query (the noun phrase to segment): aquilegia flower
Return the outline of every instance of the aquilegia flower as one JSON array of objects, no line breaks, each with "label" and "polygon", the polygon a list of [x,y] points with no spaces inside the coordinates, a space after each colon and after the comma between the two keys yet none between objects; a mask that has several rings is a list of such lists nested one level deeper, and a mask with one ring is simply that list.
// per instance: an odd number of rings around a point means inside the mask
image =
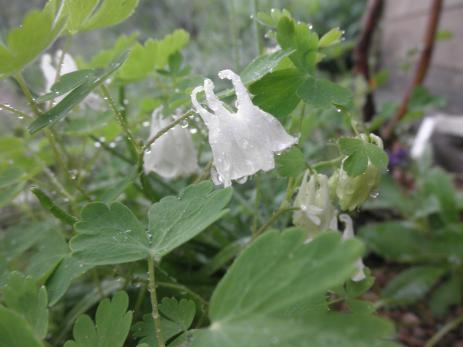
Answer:
[{"label": "aquilegia flower", "polygon": [[[344,224],[344,229],[342,237],[344,241],[345,240],[350,239],[354,237],[353,226],[353,222],[350,216],[346,214],[341,214],[340,213],[339,218]],[[365,267],[361,258],[359,258],[356,263],[357,271],[352,277],[351,279],[354,281],[361,281],[366,278],[364,271]]]},{"label": "aquilegia flower", "polygon": [[[72,56],[67,53],[64,54],[64,58],[62,55],[64,53],[60,50],[57,50],[54,56],[48,54],[44,54],[41,59],[40,64],[41,69],[45,79],[45,89],[46,93],[51,92],[51,88],[55,83],[57,79],[57,74],[58,72],[55,66],[59,63],[62,56],[62,65],[59,72],[61,76],[78,70],[77,65]],[[87,106],[94,109],[97,109],[101,107],[101,101],[97,94],[91,93],[83,100],[83,105]],[[60,102],[65,96],[60,96],[55,98],[55,103]]]},{"label": "aquilegia flower", "polygon": [[[209,131],[209,142],[211,146],[213,155],[213,166],[211,170],[211,176],[215,184],[222,184],[226,187],[230,186],[232,180],[243,181],[249,176],[261,171],[269,171],[275,168],[274,154],[281,152],[293,145],[297,142],[297,138],[289,135],[278,120],[252,103],[249,93],[238,75],[230,70],[223,70],[217,75],[222,79],[228,79],[232,81],[235,90],[237,112],[232,112],[222,103],[214,93],[214,83],[207,78],[204,82],[204,86],[198,86],[192,91],[191,98],[194,107],[205,123]],[[197,99],[197,95],[201,91],[205,92],[207,106],[209,110],[201,106]]]},{"label": "aquilegia flower", "polygon": [[[155,142],[151,146],[144,154],[144,169],[145,173],[154,172],[167,179],[186,176],[196,173],[199,169],[197,161],[197,153],[193,143],[191,135],[188,130],[177,125],[162,136]],[[162,118],[162,107],[153,110],[150,134],[150,139],[160,130],[173,122],[173,117]]]},{"label": "aquilegia flower", "polygon": [[296,225],[305,229],[309,232],[309,238],[313,238],[318,232],[329,230],[337,230],[337,212],[330,199],[328,180],[328,176],[321,174],[313,174],[308,181],[308,172],[306,172],[303,179],[297,195],[294,202],[294,207],[300,208],[293,213],[293,223]]}]

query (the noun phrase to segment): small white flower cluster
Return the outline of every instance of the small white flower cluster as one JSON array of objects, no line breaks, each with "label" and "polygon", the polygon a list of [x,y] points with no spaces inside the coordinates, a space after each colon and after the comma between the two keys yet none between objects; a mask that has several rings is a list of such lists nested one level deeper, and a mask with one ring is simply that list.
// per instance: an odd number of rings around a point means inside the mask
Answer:
[{"label": "small white flower cluster", "polygon": [[[338,214],[337,210],[331,201],[330,196],[330,189],[328,177],[322,174],[313,174],[308,180],[308,171],[304,176],[296,197],[294,201],[294,207],[299,209],[293,213],[293,223],[298,226],[303,228],[308,231],[307,242],[310,242],[318,233],[329,230],[340,231],[338,225],[338,219],[345,224],[342,233],[342,238],[346,240],[354,237],[352,218],[346,214]],[[361,258],[356,262],[357,271],[352,278],[353,281],[360,281],[365,278],[364,269],[364,265]]]},{"label": "small white flower cluster", "polygon": [[[241,184],[250,176],[261,170],[266,172],[275,168],[274,155],[285,150],[297,142],[297,138],[290,136],[276,118],[265,112],[252,103],[249,93],[238,75],[230,70],[223,70],[217,75],[222,79],[228,79],[232,81],[236,96],[236,112],[231,111],[228,106],[221,102],[214,92],[214,83],[207,78],[202,86],[198,86],[192,91],[191,98],[194,109],[198,112],[208,129],[208,135],[213,157],[213,165],[211,169],[211,177],[215,184],[222,184],[227,188],[234,180]],[[166,178],[171,178],[191,174],[197,167],[196,156],[190,136],[187,130],[176,127],[151,145],[149,155],[145,155],[145,172],[153,171]],[[200,104],[197,97],[200,92],[205,92],[207,109]],[[152,132],[161,129],[161,118],[153,115],[153,122],[158,122],[156,126],[152,127]]]}]

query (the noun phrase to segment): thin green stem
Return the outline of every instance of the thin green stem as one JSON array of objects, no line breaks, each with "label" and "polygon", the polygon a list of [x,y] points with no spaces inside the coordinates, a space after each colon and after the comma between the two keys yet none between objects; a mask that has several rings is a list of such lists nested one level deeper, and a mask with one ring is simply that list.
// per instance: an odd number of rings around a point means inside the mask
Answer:
[{"label": "thin green stem", "polygon": [[9,105],[0,103],[0,110],[4,110],[15,114],[19,116],[20,119],[26,118],[30,118],[31,117],[30,115],[23,112],[14,108]]},{"label": "thin green stem", "polygon": [[255,194],[254,209],[254,213],[252,225],[252,233],[254,236],[257,232],[258,228],[258,217],[260,214],[259,208],[260,202],[260,185],[261,187],[260,181],[260,177],[258,173],[255,177]]},{"label": "thin green stem", "polygon": [[138,317],[140,313],[139,313],[144,300],[147,288],[147,287],[146,283],[142,283],[140,287],[140,289],[137,296],[134,308],[134,314],[137,318]]},{"label": "thin green stem", "polygon": [[107,88],[104,84],[101,84],[101,88],[104,98],[112,110],[122,129],[131,148],[129,149],[135,153],[139,153],[139,147],[135,140],[135,139],[130,130],[128,126],[128,123],[122,112],[117,107]]},{"label": "thin green stem", "polygon": [[128,158],[113,148],[112,148],[106,143],[95,136],[93,135],[89,135],[90,140],[91,139],[100,145],[102,149],[117,157],[127,163],[132,164],[133,164],[133,161],[129,158]]},{"label": "thin green stem", "polygon": [[283,214],[287,212],[292,211],[298,210],[298,208],[288,207],[291,198],[294,192],[295,188],[295,181],[293,178],[289,178],[286,193],[284,198],[279,207],[272,215],[267,222],[256,231],[252,236],[253,240],[261,234],[266,231],[268,227],[269,227]]},{"label": "thin green stem", "polygon": [[322,161],[319,162],[311,166],[313,170],[318,170],[322,168],[331,166],[335,166],[340,162],[342,161],[343,157],[341,156],[330,160]]},{"label": "thin green stem", "polygon": [[197,176],[193,183],[194,184],[201,182],[201,181],[206,179],[209,177],[211,168],[213,164],[213,160],[210,160],[207,164],[202,173]]},{"label": "thin green stem", "polygon": [[456,328],[461,324],[463,323],[463,315],[460,316],[448,322],[426,343],[424,347],[433,347],[448,333],[452,330]]},{"label": "thin green stem", "polygon": [[150,293],[151,302],[152,310],[152,317],[154,321],[155,333],[157,342],[159,347],[166,347],[162,336],[160,315],[159,313],[157,295],[156,291],[155,272],[154,261],[151,255],[148,258],[148,272],[149,278],[148,289]]},{"label": "thin green stem", "polygon": [[15,77],[16,81],[17,81],[19,86],[27,100],[32,110],[35,115],[40,115],[40,112],[35,102],[31,92],[28,87],[22,75],[23,74],[18,73]]},{"label": "thin green stem", "polygon": [[143,147],[143,151],[145,151],[149,149],[152,144],[171,129],[189,117],[195,114],[195,111],[191,110],[189,110],[184,114],[168,125],[162,129],[160,130],[151,138],[148,141]]},{"label": "thin green stem", "polygon": [[294,211],[298,210],[300,208],[295,207],[291,207],[289,208],[280,208],[274,212],[270,218],[262,227],[257,230],[253,236],[253,239],[257,238],[258,236],[264,232],[283,214],[287,212]]}]

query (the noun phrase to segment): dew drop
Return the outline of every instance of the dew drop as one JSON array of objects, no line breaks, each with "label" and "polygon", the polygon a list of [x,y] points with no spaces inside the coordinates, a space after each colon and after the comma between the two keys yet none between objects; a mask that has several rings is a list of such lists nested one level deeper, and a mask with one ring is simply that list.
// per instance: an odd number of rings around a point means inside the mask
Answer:
[{"label": "dew drop", "polygon": [[188,121],[186,119],[181,122],[181,127],[183,128],[187,128],[189,125]]},{"label": "dew drop", "polygon": [[94,145],[96,148],[100,148],[101,146],[102,145],[98,142],[95,142]]},{"label": "dew drop", "polygon": [[199,131],[195,128],[191,128],[193,129],[190,129],[190,133],[193,134],[195,134]]},{"label": "dew drop", "polygon": [[143,127],[149,127],[150,124],[149,121],[144,121],[142,124]]}]

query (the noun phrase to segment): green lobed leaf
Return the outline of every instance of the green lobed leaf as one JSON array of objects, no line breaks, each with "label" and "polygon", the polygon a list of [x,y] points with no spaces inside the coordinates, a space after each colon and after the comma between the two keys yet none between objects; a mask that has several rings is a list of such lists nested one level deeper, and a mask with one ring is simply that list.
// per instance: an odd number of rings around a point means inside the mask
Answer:
[{"label": "green lobed leaf", "polygon": [[347,106],[352,100],[352,92],[349,90],[337,84],[325,79],[316,79],[308,76],[304,83],[297,89],[297,95],[305,102],[311,106],[322,109],[331,107],[335,105]]},{"label": "green lobed leaf", "polygon": [[391,304],[411,304],[424,297],[424,296],[446,271],[446,269],[438,266],[415,266],[402,272],[391,280],[383,291],[383,300]]},{"label": "green lobed leaf", "polygon": [[260,107],[265,111],[273,115],[281,118],[287,115],[294,110],[300,101],[300,97],[297,95],[297,91],[304,81],[305,77],[296,69],[282,69],[267,74],[259,80],[250,86],[250,92],[254,95],[253,99],[253,103]]},{"label": "green lobed leaf", "polygon": [[106,66],[114,59],[119,56],[124,52],[129,50],[136,42],[139,34],[137,32],[131,33],[133,34],[119,36],[115,43],[110,49],[100,50],[97,54],[93,56],[89,64],[88,64],[90,68],[102,68]]},{"label": "green lobed leaf", "polygon": [[57,39],[65,24],[65,18],[55,20],[56,7],[51,6],[53,1],[49,1],[47,6],[41,11],[33,10],[28,13],[19,27],[10,30],[8,34],[4,46],[0,41],[0,79],[18,73],[34,60]]},{"label": "green lobed leaf", "polygon": [[297,177],[301,173],[307,168],[307,164],[305,160],[303,152],[297,147],[292,146],[292,148],[282,153],[276,157],[276,163],[277,171],[280,176],[287,177]]},{"label": "green lobed leaf", "polygon": [[123,65],[118,73],[118,78],[128,81],[133,81],[145,78],[156,69],[159,69],[165,66],[168,62],[169,57],[183,48],[189,41],[189,34],[184,30],[178,29],[160,40],[149,39],[145,41],[144,45],[137,43],[131,48],[127,60]]},{"label": "green lobed leaf", "polygon": [[28,126],[29,133],[33,134],[44,128],[52,125],[62,119],[76,106],[85,99],[85,97],[93,91],[99,84],[103,82],[115,71],[123,64],[126,58],[126,54],[123,54],[114,60],[106,69],[97,72],[93,75],[84,83],[80,85],[63,98],[64,99],[55,106],[47,111],[46,113],[42,114]]},{"label": "green lobed leaf", "polygon": [[277,25],[277,41],[283,49],[295,49],[296,51],[290,55],[290,59],[299,70],[310,73],[314,71],[317,62],[318,42],[318,35],[314,32],[310,30],[308,25],[304,23],[297,23],[291,18],[287,16],[282,16]]},{"label": "green lobed leaf", "polygon": [[193,331],[191,347],[240,346],[266,347],[272,345],[298,347],[350,346],[354,347],[381,346],[397,346],[383,339],[392,334],[391,325],[382,319],[366,314],[348,314],[328,312],[324,297],[327,290],[343,283],[355,270],[355,262],[361,254],[362,247],[356,240],[342,241],[339,234],[330,232],[322,234],[309,243],[305,243],[306,234],[303,230],[294,229],[279,233],[275,231],[268,232],[256,240],[240,255],[216,288],[211,299],[209,313],[211,324],[209,328]]},{"label": "green lobed leaf", "polygon": [[19,314],[0,305],[0,346],[5,347],[45,347],[37,336],[36,336],[26,320]]},{"label": "green lobed leaf", "polygon": [[48,321],[47,294],[46,290],[43,286],[39,288],[31,277],[27,277],[18,272],[12,272],[9,277],[6,285],[3,291],[3,297],[5,305],[11,310],[12,310],[24,317],[38,338],[42,339],[46,336],[48,328]]},{"label": "green lobed leaf", "polygon": [[139,2],[138,0],[67,0],[65,3],[64,15],[68,17],[68,22],[66,28],[72,34],[82,31],[87,31],[115,25],[125,20],[132,15]]},{"label": "green lobed leaf", "polygon": [[51,227],[46,223],[38,223],[30,224],[20,223],[7,229],[0,234],[0,257],[4,259],[8,262],[12,261],[34,246],[43,236],[43,234]]},{"label": "green lobed leaf", "polygon": [[113,297],[111,301],[107,299],[102,300],[98,306],[95,317],[95,325],[88,315],[83,315],[78,318],[74,326],[73,333],[74,340],[65,342],[64,347],[122,347],[128,335],[132,320],[132,311],[127,311],[129,299],[125,292],[117,292]]},{"label": "green lobed leaf", "polygon": [[207,181],[186,188],[178,197],[169,196],[152,205],[148,214],[149,221],[148,232],[145,227],[126,206],[120,203],[115,203],[108,205],[99,202],[87,204],[81,212],[81,221],[74,226],[77,234],[71,241],[71,247],[74,257],[89,265],[99,265],[125,263],[142,259],[153,256],[159,259],[177,247],[191,239],[211,224],[220,218],[227,212],[224,208],[231,198],[231,189],[214,190],[212,183]]},{"label": "green lobed leaf", "polygon": [[319,42],[319,46],[322,47],[327,47],[331,45],[335,44],[339,42],[343,34],[339,27],[337,27],[330,30],[321,37]]},{"label": "green lobed leaf", "polygon": [[69,249],[67,243],[63,234],[56,230],[50,229],[42,233],[44,234],[34,248],[32,255],[30,256],[29,263],[24,274],[31,276],[38,281],[43,282],[47,279],[63,258],[69,255]]},{"label": "green lobed leaf", "polygon": [[348,156],[343,165],[343,169],[347,172],[349,176],[357,176],[366,171],[367,167],[370,163],[382,171],[387,167],[388,161],[388,157],[384,150],[374,144],[369,143],[357,138],[341,138],[339,141],[339,145],[343,153]]}]

